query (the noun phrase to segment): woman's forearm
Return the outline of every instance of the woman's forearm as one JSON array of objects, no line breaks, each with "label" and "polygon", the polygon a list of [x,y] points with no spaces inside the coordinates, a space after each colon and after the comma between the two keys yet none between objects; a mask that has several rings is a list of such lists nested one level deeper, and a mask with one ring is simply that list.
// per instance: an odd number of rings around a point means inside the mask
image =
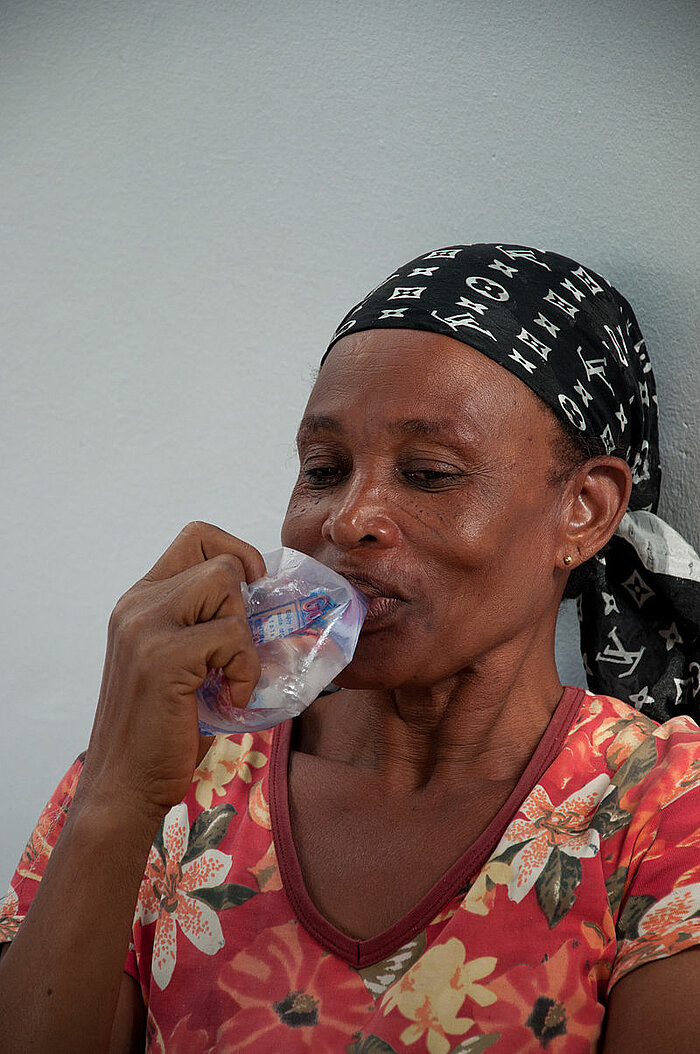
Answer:
[{"label": "woman's forearm", "polygon": [[245,706],[260,675],[260,663],[246,618],[240,583],[264,576],[266,563],[256,549],[210,525],[194,523],[185,528],[149,573],[121,598],[111,616],[100,697],[86,757],[76,794],[28,915],[0,966],[0,1054],[61,1052],[98,1054],[109,1047],[137,896],[151,845],[164,815],[187,794],[195,768],[211,743],[199,735],[195,694],[209,668],[221,668],[229,679],[234,704]]},{"label": "woman's forearm", "polygon": [[0,1051],[4,1054],[21,1051],[25,1054],[60,1052],[97,1054],[108,1049],[130,936],[135,905],[149,850],[157,829],[159,817],[80,800],[78,796],[72,806],[30,910],[13,943],[0,960]]}]

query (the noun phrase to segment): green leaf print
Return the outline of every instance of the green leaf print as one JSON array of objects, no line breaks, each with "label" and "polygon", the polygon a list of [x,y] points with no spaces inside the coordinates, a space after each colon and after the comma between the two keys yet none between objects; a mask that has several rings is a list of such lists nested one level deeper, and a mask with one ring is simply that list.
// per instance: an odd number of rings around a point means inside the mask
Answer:
[{"label": "green leaf print", "polygon": [[623,939],[635,939],[639,937],[638,929],[639,923],[644,915],[657,900],[649,894],[630,896],[618,920],[617,929],[618,936]]},{"label": "green leaf print", "polygon": [[613,874],[609,876],[606,882],[606,886],[611,914],[615,916],[618,912],[628,871],[627,867],[619,866]]},{"label": "green leaf print", "polygon": [[602,840],[611,836],[629,825],[632,817],[630,813],[620,807],[619,801],[620,791],[618,787],[613,787],[599,805],[590,823],[590,827],[598,831]]},{"label": "green leaf print", "polygon": [[180,862],[182,866],[199,856],[207,850],[216,848],[225,836],[232,817],[236,814],[236,810],[232,804],[224,803],[202,812],[197,816],[191,826],[187,848]]},{"label": "green leaf print", "polygon": [[533,839],[527,839],[525,840],[508,846],[500,855],[492,857],[491,860],[510,864],[521,850],[525,846]]},{"label": "green leaf print", "polygon": [[597,936],[601,943],[605,943],[606,936],[602,928],[596,923],[589,921],[585,921],[581,924],[584,928],[589,929]]},{"label": "green leaf print", "polygon": [[640,783],[644,777],[648,774],[657,762],[657,746],[655,738],[651,736],[645,740],[630,756],[615,774],[612,779],[612,783],[618,787],[618,800],[622,799],[626,791]]},{"label": "green leaf print", "polygon": [[257,891],[246,886],[234,883],[224,883],[218,886],[193,890],[188,895],[205,903],[218,912],[225,909],[240,906],[252,897],[256,895]]},{"label": "green leaf print", "polygon": [[420,957],[424,953],[427,944],[425,931],[422,931],[417,937],[403,946],[390,956],[379,962],[358,971],[371,995],[377,999],[409,969]]},{"label": "green leaf print", "polygon": [[582,879],[582,868],[579,860],[563,852],[556,845],[552,850],[548,861],[535,885],[538,902],[548,921],[550,929],[554,928],[564,917],[572,907],[576,899],[576,890]]},{"label": "green leaf print", "polygon": [[477,1036],[464,1040],[450,1050],[449,1054],[481,1054],[496,1043],[500,1038],[500,1033]]},{"label": "green leaf print", "polygon": [[159,854],[165,863],[166,855],[164,845],[164,828],[167,815],[160,824],[153,842],[153,847]]},{"label": "green leaf print", "polygon": [[390,1044],[373,1034],[365,1035],[360,1033],[356,1042],[346,1046],[346,1054],[399,1054]]}]

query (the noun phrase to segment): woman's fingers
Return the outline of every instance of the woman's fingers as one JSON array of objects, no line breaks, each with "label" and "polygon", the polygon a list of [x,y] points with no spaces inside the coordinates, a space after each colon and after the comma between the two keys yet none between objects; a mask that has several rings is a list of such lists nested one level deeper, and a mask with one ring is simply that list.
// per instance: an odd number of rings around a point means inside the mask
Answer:
[{"label": "woman's fingers", "polygon": [[120,600],[113,614],[111,628],[121,666],[135,671],[141,669],[144,678],[170,681],[175,689],[194,692],[204,680],[208,668],[223,668],[230,682],[236,705],[245,706],[260,675],[260,663],[247,619],[241,588],[244,568],[238,557],[226,553],[184,570],[167,580],[141,581]]},{"label": "woman's fingers", "polygon": [[208,524],[195,523],[184,529],[152,570],[119,600],[110,619],[107,651],[101,693],[86,763],[85,787],[108,789],[113,801],[131,800],[136,792],[148,806],[164,811],[185,796],[203,747],[198,733],[195,694],[211,668],[221,668],[228,679],[232,704],[245,707],[260,677],[260,664],[246,616],[240,583],[255,580],[266,573],[263,557],[254,547]]},{"label": "woman's fingers", "polygon": [[245,581],[251,582],[266,575],[266,569],[263,557],[255,547],[229,534],[216,526],[199,521],[194,521],[185,527],[148,573],[144,576],[144,580],[153,581],[168,579],[188,568],[226,554],[236,557],[243,567]]},{"label": "woman's fingers", "polygon": [[138,593],[142,591],[158,597],[164,618],[175,626],[190,625],[232,615],[245,616],[245,607],[240,584],[245,581],[246,570],[240,558],[229,553],[225,553],[183,570],[164,581],[150,582],[143,580],[136,588]]},{"label": "woman's fingers", "polygon": [[204,661],[197,671],[195,688],[201,684],[208,670],[221,668],[229,683],[232,704],[242,708],[246,706],[260,677],[261,669],[258,654],[253,644],[246,618],[234,615],[195,625],[181,631],[178,641],[183,660],[190,670],[196,661]]}]

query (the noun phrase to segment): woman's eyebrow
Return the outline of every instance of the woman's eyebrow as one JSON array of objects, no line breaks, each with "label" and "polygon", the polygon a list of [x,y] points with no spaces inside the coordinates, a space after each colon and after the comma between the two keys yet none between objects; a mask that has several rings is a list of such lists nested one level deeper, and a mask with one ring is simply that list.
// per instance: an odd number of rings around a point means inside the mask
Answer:
[{"label": "woman's eyebrow", "polygon": [[389,431],[399,435],[434,436],[454,433],[454,423],[444,419],[411,418],[390,424]]},{"label": "woman's eyebrow", "polygon": [[417,417],[391,423],[388,427],[390,433],[398,437],[405,436],[432,439],[448,446],[461,449],[466,447],[470,449],[482,442],[482,433],[478,422],[459,420],[452,417],[428,418],[421,418]]},{"label": "woman's eyebrow", "polygon": [[[428,418],[416,417],[389,423],[387,427],[389,433],[398,436],[444,437],[465,439],[461,429],[457,428],[455,422],[448,418]],[[341,422],[338,418],[328,415],[309,414],[302,419],[298,429],[296,439],[298,443],[320,433],[330,433],[336,435],[342,435],[345,431]]]},{"label": "woman's eyebrow", "polygon": [[343,431],[342,425],[338,419],[329,415],[319,415],[311,414],[305,416],[300,423],[296,437],[297,443],[318,433],[323,432],[329,432],[340,435]]},{"label": "woman's eyebrow", "polygon": [[[454,423],[448,419],[434,418],[420,418],[416,417],[389,423],[388,430],[391,434],[398,435],[434,436],[443,435],[453,435],[455,431]],[[297,432],[297,441],[304,439],[320,432],[330,432],[336,434],[341,434],[345,431],[339,419],[329,415],[320,415],[310,414],[302,419]]]}]

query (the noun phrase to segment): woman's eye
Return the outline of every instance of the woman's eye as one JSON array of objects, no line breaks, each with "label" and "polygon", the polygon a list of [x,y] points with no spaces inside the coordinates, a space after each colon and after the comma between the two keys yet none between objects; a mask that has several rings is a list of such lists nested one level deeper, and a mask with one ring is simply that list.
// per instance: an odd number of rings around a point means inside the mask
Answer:
[{"label": "woman's eye", "polygon": [[424,489],[439,489],[455,483],[461,478],[460,474],[453,470],[429,469],[414,469],[404,471],[404,476],[412,483]]},{"label": "woman's eye", "polygon": [[338,466],[330,465],[311,465],[303,468],[302,475],[305,481],[312,485],[321,486],[336,482],[341,476],[341,470]]}]

